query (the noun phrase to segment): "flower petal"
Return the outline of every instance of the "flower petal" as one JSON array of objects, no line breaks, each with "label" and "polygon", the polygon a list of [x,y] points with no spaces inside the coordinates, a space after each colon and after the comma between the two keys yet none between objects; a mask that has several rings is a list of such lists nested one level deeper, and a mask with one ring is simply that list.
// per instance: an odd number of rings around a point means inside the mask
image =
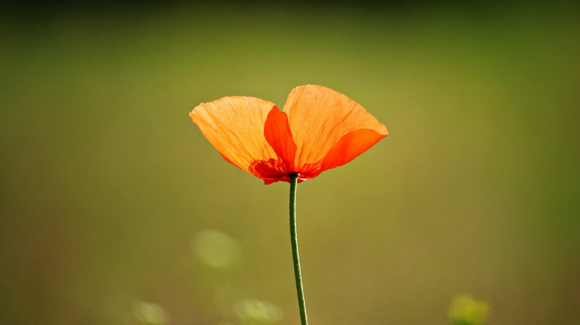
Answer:
[{"label": "flower petal", "polygon": [[289,95],[283,110],[288,114],[291,132],[297,147],[295,163],[298,171],[308,164],[321,164],[333,148],[338,144],[337,150],[348,149],[349,153],[342,156],[338,153],[334,152],[329,156],[326,162],[327,169],[342,165],[366,150],[380,139],[374,141],[375,137],[364,131],[345,138],[344,142],[339,144],[342,138],[351,132],[362,129],[372,130],[383,137],[389,135],[386,126],[380,123],[358,103],[335,91],[325,87],[314,85],[307,85],[294,88]]},{"label": "flower petal", "polygon": [[267,117],[264,128],[264,135],[267,141],[276,153],[280,159],[284,161],[288,169],[287,174],[294,172],[294,163],[296,151],[297,148],[292,137],[287,114],[281,111],[275,106],[270,112]]},{"label": "flower petal", "polygon": [[203,103],[194,108],[189,115],[207,139],[227,161],[244,170],[261,178],[255,169],[251,170],[251,166],[255,166],[259,161],[270,162],[278,160],[276,154],[264,137],[264,125],[269,112],[275,107],[273,103],[252,97],[233,96],[223,98],[207,103]]},{"label": "flower petal", "polygon": [[337,142],[323,159],[320,172],[346,164],[370,148],[380,140],[386,136],[385,134],[381,134],[374,130],[368,129],[359,129],[346,134]]}]

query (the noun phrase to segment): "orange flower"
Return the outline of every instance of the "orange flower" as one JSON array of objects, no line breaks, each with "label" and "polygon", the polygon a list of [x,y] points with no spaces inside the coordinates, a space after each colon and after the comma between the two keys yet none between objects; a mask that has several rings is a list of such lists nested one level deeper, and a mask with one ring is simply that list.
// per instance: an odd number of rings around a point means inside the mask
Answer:
[{"label": "orange flower", "polygon": [[189,115],[204,135],[226,160],[241,169],[264,180],[265,184],[281,181],[290,182],[289,174],[298,173],[300,182],[318,176],[321,172],[346,164],[388,135],[387,127],[380,123],[360,105],[344,95],[325,87],[313,85],[295,87],[290,93],[281,112],[273,103],[252,97],[232,96],[201,104],[194,108]]}]

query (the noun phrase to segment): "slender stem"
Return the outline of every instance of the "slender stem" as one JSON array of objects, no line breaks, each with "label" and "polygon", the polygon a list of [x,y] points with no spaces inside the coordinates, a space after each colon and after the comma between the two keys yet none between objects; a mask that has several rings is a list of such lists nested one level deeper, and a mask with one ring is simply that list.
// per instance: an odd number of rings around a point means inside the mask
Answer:
[{"label": "slender stem", "polygon": [[289,207],[290,213],[290,220],[291,240],[293,257],[293,261],[295,277],[299,306],[301,322],[301,325],[308,325],[307,315],[303,289],[299,256],[297,232],[296,229],[296,197],[298,178],[299,174],[294,173],[290,175],[291,182],[290,191],[290,203]]}]

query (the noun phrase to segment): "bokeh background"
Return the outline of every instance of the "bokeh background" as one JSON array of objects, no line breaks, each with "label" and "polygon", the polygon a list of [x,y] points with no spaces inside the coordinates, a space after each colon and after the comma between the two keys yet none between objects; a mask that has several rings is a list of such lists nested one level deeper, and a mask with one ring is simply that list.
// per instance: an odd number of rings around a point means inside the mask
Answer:
[{"label": "bokeh background", "polygon": [[0,324],[299,324],[291,258],[287,211],[288,183],[268,185],[225,162],[187,116],[195,105],[229,95],[249,95],[272,101],[281,107],[293,86],[320,83],[356,100],[389,128],[391,135],[352,162],[300,185],[298,191],[298,225],[306,298],[312,325],[367,324],[448,324],[447,308],[456,294],[470,294],[492,306],[488,324],[579,324],[580,320],[580,7],[573,1],[517,1],[477,3],[421,1],[383,3],[301,2],[272,4],[257,2],[209,4],[129,1],[97,3],[3,1],[0,6]]}]

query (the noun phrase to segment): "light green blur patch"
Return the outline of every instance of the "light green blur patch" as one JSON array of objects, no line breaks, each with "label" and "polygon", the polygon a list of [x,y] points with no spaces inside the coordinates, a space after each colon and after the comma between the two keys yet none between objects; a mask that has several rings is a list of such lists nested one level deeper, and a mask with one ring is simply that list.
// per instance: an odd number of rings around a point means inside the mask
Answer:
[{"label": "light green blur patch", "polygon": [[193,239],[193,251],[200,261],[210,266],[217,268],[227,268],[232,266],[240,260],[242,251],[240,245],[231,237],[221,232],[213,230],[205,230],[196,234]]}]

